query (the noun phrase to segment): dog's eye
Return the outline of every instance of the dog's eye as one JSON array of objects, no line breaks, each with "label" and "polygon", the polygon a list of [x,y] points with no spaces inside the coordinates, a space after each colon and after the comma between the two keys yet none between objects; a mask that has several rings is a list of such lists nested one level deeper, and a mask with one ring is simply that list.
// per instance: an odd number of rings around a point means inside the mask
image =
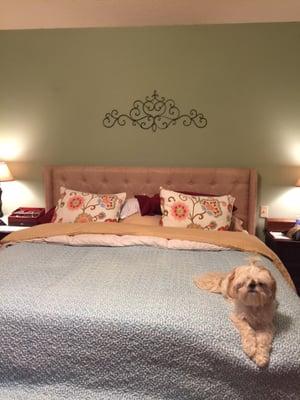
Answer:
[{"label": "dog's eye", "polygon": [[261,287],[264,287],[266,285],[264,283],[260,282],[257,284]]}]

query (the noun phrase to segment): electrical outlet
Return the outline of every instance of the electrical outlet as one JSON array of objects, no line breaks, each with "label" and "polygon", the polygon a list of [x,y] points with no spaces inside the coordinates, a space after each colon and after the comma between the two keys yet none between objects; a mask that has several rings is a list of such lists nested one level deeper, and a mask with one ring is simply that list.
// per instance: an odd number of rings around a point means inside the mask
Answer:
[{"label": "electrical outlet", "polygon": [[268,206],[264,205],[266,206],[260,206],[260,217],[263,218],[268,218],[268,210],[269,212]]}]

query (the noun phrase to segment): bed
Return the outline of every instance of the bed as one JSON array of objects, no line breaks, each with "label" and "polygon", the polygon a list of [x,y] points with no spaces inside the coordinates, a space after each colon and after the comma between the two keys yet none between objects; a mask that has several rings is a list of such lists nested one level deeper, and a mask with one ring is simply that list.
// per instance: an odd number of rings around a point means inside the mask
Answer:
[{"label": "bed", "polygon": [[[300,399],[300,303],[288,273],[277,257],[255,235],[257,173],[251,169],[221,168],[152,168],[85,166],[53,166],[45,168],[45,197],[47,210],[55,207],[61,195],[60,186],[91,193],[113,193],[126,192],[128,198],[138,194],[155,195],[161,186],[171,190],[196,191],[216,196],[228,193],[235,197],[236,216],[243,220],[243,227],[247,232],[209,231],[127,223],[46,223],[12,234],[3,239],[0,251],[1,295],[0,312],[0,399],[73,399],[142,399],[149,400],[178,399],[183,400],[216,399]],[[242,351],[238,334],[229,320],[230,304],[219,295],[200,291],[193,282],[194,277],[208,271],[229,271],[235,266],[244,264],[252,253],[258,254],[277,280],[279,306],[275,321],[277,332],[275,337],[269,367],[259,369]]]}]

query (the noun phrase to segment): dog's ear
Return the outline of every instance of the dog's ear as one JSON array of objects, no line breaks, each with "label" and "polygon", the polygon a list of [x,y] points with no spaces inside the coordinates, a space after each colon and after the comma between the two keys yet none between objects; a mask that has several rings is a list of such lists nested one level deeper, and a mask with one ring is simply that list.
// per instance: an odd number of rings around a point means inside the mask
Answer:
[{"label": "dog's ear", "polygon": [[235,289],[234,285],[234,281],[236,273],[236,269],[235,269],[227,276],[226,281],[226,289],[225,287],[226,296],[230,299],[235,299],[237,295],[236,289]]},{"label": "dog's ear", "polygon": [[268,269],[265,270],[268,272],[268,273],[270,277],[270,287],[272,294],[272,299],[274,300],[276,295],[277,287],[277,285],[276,281]]},{"label": "dog's ear", "polygon": [[265,271],[268,274],[269,278],[267,285],[271,292],[271,297],[270,297],[272,301],[274,300],[276,296],[277,286],[276,280],[274,278],[270,271],[265,267],[261,267],[261,270]]}]

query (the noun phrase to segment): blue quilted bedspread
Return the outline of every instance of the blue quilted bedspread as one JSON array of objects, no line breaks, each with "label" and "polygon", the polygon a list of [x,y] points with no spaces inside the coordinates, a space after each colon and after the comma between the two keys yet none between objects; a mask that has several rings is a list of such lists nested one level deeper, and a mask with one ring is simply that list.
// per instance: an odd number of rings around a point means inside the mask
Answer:
[{"label": "blue quilted bedspread", "polygon": [[276,318],[276,333],[269,367],[261,370],[242,352],[239,335],[229,320],[230,304],[219,295],[202,291],[193,285],[193,278],[208,270],[226,271],[245,263],[249,254],[237,251],[200,251],[170,250],[141,246],[115,248],[105,247],[73,247],[54,244],[20,243],[0,251],[0,399],[43,400],[67,399],[72,400],[106,399],[119,400],[135,399],[156,400],[160,399],[193,400],[199,399],[260,400],[300,399],[300,301],[269,260],[263,260],[277,280],[279,306]]}]

